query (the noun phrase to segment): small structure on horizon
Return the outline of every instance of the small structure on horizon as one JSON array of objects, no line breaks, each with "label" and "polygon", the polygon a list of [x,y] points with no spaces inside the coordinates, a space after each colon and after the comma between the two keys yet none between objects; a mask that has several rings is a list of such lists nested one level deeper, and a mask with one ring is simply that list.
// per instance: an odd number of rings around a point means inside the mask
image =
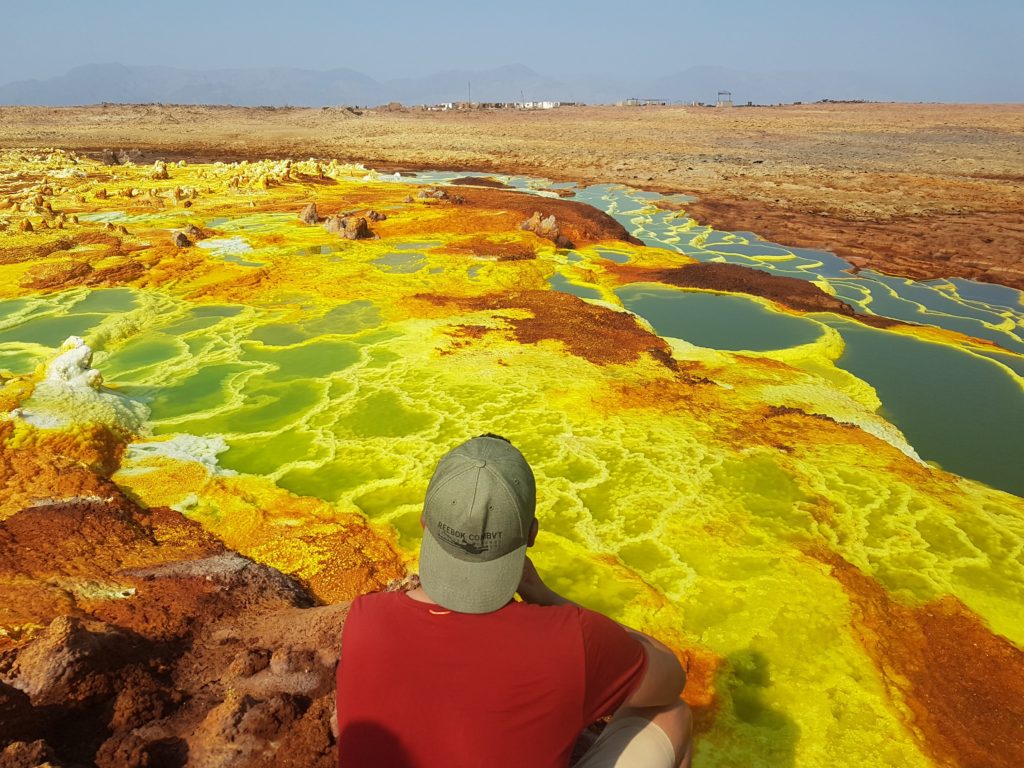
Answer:
[{"label": "small structure on horizon", "polygon": [[652,99],[628,98],[618,104],[621,106],[667,106],[667,101],[663,99]]},{"label": "small structure on horizon", "polygon": [[496,102],[475,102],[461,101],[419,105],[419,109],[427,111],[447,111],[486,110],[510,110],[515,109],[538,110],[547,110],[556,109],[563,106],[578,106],[577,102],[564,102],[549,100],[542,101]]},{"label": "small structure on horizon", "polygon": [[562,106],[561,102],[546,100],[544,101],[525,101],[515,102],[513,106],[517,109],[554,109]]},{"label": "small structure on horizon", "polygon": [[733,107],[732,95],[730,91],[719,91],[717,97],[715,107]]}]

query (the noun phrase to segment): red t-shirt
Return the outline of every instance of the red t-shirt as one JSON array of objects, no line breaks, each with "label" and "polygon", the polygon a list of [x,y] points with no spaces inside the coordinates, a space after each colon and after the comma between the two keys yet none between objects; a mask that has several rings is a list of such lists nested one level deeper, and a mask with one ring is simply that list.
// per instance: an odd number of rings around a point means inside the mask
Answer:
[{"label": "red t-shirt", "polygon": [[545,607],[515,602],[488,614],[461,614],[415,600],[400,592],[365,595],[354,601],[345,624],[337,683],[340,767],[351,768],[566,768],[577,736],[584,727],[617,709],[637,687],[646,669],[646,655],[641,644],[606,616],[570,605]]}]

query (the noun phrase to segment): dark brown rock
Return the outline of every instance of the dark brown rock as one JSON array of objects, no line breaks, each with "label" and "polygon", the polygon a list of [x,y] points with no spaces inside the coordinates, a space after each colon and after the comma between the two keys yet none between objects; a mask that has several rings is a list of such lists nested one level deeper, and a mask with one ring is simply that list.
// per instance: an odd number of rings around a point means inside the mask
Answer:
[{"label": "dark brown rock", "polygon": [[98,751],[95,761],[98,768],[176,768],[186,765],[188,760],[188,746],[185,740],[157,726],[144,728],[126,733],[117,733],[105,742]]},{"label": "dark brown rock", "polygon": [[108,624],[62,615],[19,652],[9,672],[4,673],[5,682],[27,694],[34,707],[54,706],[85,707],[98,700],[110,697],[114,692],[116,669],[140,650],[140,641]]},{"label": "dark brown rock", "polygon": [[35,727],[32,703],[27,694],[20,690],[0,681],[0,743],[6,743],[17,738],[26,739],[34,735]]},{"label": "dark brown rock", "polygon": [[189,247],[193,244],[192,242],[184,232],[175,232],[172,238],[172,241],[175,246],[181,248],[185,248]]}]

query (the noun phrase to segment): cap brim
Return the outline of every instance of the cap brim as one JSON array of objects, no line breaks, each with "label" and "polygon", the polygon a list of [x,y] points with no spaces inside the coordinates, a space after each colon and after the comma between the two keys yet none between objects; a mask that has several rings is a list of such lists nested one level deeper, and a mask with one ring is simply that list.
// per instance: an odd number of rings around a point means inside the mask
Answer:
[{"label": "cap brim", "polygon": [[486,562],[468,562],[457,559],[444,550],[428,529],[424,529],[420,553],[420,582],[429,597],[443,607],[456,612],[475,614],[492,612],[502,607],[512,599],[521,580],[527,548],[526,544],[499,558]]}]

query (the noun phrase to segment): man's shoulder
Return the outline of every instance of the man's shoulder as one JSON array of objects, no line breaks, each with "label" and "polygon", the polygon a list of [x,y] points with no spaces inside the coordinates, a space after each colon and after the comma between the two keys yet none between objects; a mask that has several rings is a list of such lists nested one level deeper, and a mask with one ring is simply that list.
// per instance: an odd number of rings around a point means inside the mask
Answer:
[{"label": "man's shoulder", "polygon": [[374,592],[357,596],[352,600],[348,610],[346,624],[354,618],[394,612],[400,609],[400,600],[407,599],[402,592]]},{"label": "man's shoulder", "polygon": [[546,606],[523,602],[511,602],[495,614],[504,614],[520,618],[529,618],[541,621],[564,622],[571,622],[578,621],[581,613],[587,610],[574,604],[570,604]]},{"label": "man's shoulder", "polygon": [[398,606],[403,601],[408,599],[404,593],[400,591],[379,591],[362,594],[354,598],[351,602],[349,610],[350,612],[354,611]]}]

